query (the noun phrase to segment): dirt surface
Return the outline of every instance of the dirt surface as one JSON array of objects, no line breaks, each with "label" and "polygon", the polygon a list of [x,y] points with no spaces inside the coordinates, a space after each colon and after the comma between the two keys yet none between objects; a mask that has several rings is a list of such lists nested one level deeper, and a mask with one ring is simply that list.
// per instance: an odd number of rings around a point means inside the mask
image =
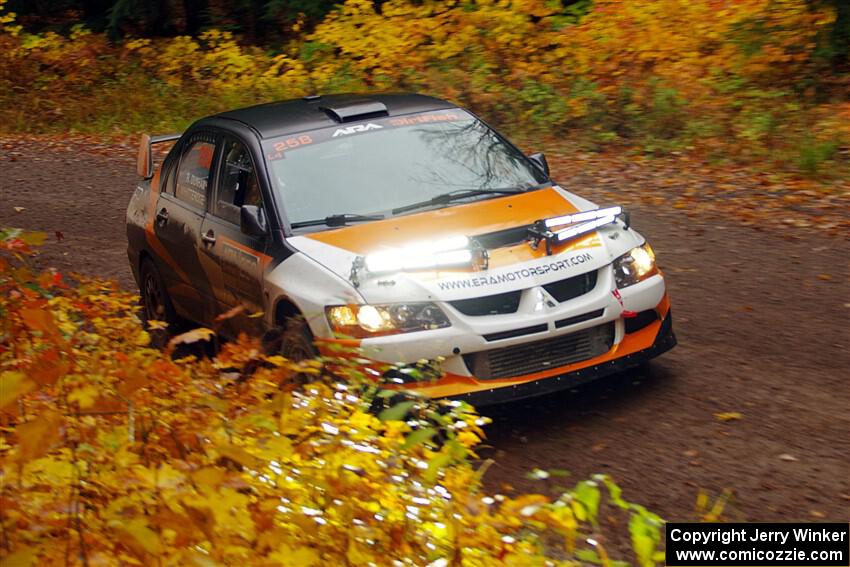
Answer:
[{"label": "dirt surface", "polygon": [[[552,397],[483,409],[494,421],[488,430],[490,448],[480,454],[496,459],[486,478],[491,490],[503,490],[505,482],[521,490],[547,491],[597,472],[610,473],[623,487],[627,498],[645,505],[670,520],[691,519],[699,488],[716,495],[725,488],[735,492],[729,518],[765,521],[820,520],[847,521],[850,517],[850,284],[848,280],[848,240],[798,226],[793,234],[742,226],[740,220],[711,214],[688,216],[648,198],[649,207],[632,197],[633,225],[651,240],[668,279],[679,346],[644,368]],[[134,286],[125,254],[124,211],[135,183],[133,157],[124,152],[118,157],[77,152],[37,143],[0,142],[0,224],[50,232],[51,236],[38,261],[43,266],[113,278],[130,289]],[[603,196],[612,188],[578,171],[558,179],[588,198]],[[570,470],[571,477],[545,483],[524,478],[534,468]],[[740,412],[741,418],[723,422],[714,414]]]}]

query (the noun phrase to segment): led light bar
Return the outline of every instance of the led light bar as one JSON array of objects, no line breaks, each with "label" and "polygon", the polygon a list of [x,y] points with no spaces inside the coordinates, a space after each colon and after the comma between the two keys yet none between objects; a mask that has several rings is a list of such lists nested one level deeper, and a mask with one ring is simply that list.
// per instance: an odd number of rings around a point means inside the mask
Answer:
[{"label": "led light bar", "polygon": [[616,218],[614,215],[608,215],[585,223],[556,232],[553,234],[557,237],[558,241],[563,241],[594,230],[600,226],[615,222]]},{"label": "led light bar", "polygon": [[[601,226],[616,222],[617,216],[622,216],[627,229],[629,225],[629,215],[619,206],[611,207],[571,214],[537,221],[533,226],[529,227],[528,232],[532,248],[536,249],[542,241],[545,241],[547,255],[551,255],[553,242],[562,242],[595,230]],[[565,227],[560,230],[552,230],[554,227]]]},{"label": "led light bar", "polygon": [[615,217],[622,214],[622,207],[619,206],[609,207],[610,208],[599,209],[558,217],[551,218],[544,221],[545,226],[549,228],[557,226],[569,225],[601,218],[606,217]]},{"label": "led light bar", "polygon": [[442,267],[454,267],[471,265],[475,256],[469,238],[465,236],[456,236],[429,242],[420,243],[405,247],[386,250],[367,255],[364,259],[364,266],[369,273],[381,273]]}]

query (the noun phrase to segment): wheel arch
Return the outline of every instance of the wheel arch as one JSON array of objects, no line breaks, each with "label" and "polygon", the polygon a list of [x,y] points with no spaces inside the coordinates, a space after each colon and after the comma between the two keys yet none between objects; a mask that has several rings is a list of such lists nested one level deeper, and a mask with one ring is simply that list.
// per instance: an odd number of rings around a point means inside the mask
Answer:
[{"label": "wheel arch", "polygon": [[285,327],[286,320],[295,317],[303,317],[303,313],[299,307],[287,297],[282,297],[276,300],[273,313],[274,314],[272,324]]}]

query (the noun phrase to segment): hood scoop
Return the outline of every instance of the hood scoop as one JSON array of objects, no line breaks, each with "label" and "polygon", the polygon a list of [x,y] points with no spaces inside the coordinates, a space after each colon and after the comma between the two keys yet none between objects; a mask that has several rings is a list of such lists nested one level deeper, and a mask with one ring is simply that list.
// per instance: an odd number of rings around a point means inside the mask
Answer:
[{"label": "hood scoop", "polygon": [[483,234],[476,235],[471,237],[485,249],[491,250],[521,244],[529,239],[529,229],[534,225],[524,225],[511,228]]}]

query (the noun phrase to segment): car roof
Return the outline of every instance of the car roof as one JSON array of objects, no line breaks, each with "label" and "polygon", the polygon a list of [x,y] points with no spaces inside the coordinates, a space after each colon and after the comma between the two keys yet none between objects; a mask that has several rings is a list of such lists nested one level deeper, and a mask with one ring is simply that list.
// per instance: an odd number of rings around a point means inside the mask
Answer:
[{"label": "car roof", "polygon": [[453,104],[431,96],[416,94],[361,94],[350,93],[332,95],[312,96],[264,104],[225,112],[211,117],[238,121],[254,129],[264,139],[377,117],[402,115],[443,109],[458,108]]}]

